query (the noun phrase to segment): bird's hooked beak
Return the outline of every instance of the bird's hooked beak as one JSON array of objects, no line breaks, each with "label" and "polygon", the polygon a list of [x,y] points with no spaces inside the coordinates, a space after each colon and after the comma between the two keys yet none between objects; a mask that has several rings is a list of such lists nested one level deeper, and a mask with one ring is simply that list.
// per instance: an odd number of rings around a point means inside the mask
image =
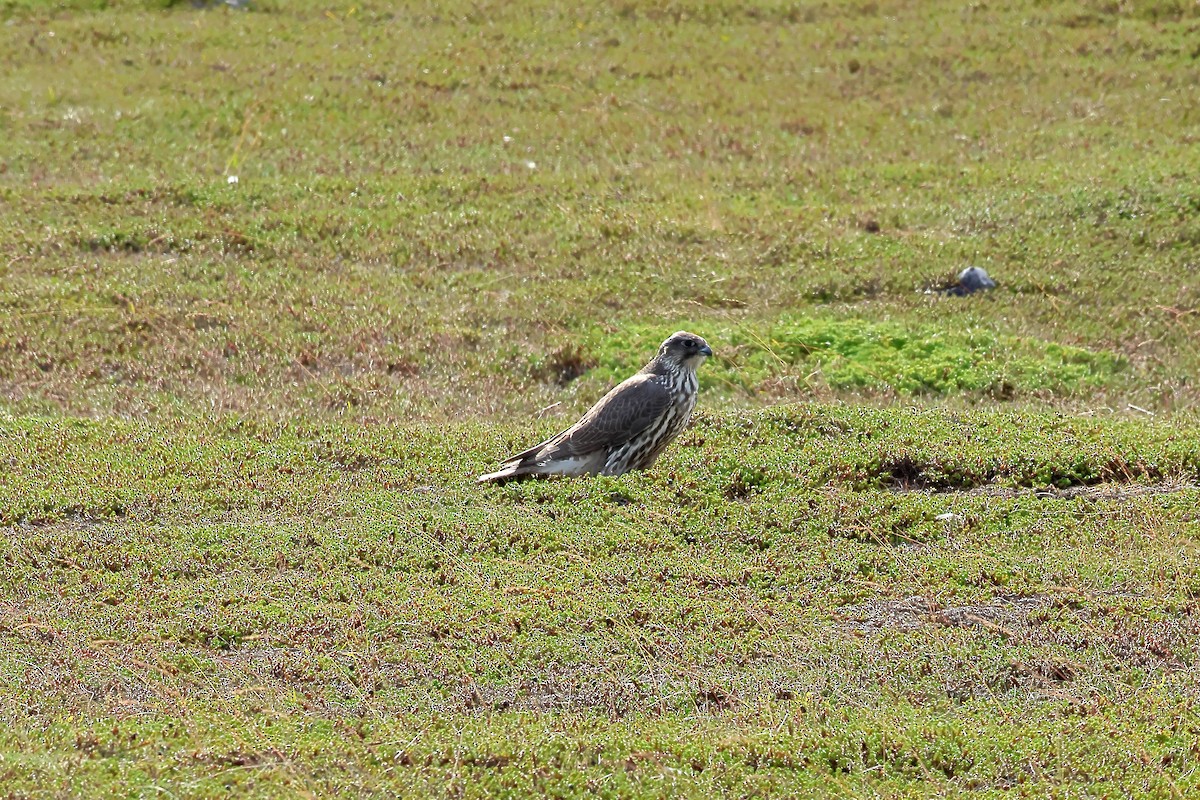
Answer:
[{"label": "bird's hooked beak", "polygon": [[711,347],[706,344],[697,352],[702,355],[710,358],[713,354]]}]

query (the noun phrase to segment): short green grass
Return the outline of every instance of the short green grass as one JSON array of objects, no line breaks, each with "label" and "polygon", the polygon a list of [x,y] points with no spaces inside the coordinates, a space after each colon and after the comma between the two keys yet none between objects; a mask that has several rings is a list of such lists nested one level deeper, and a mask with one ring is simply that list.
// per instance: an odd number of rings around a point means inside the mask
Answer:
[{"label": "short green grass", "polygon": [[[0,696],[0,787],[10,796],[1109,797],[1191,797],[1200,792],[1196,680],[1200,582],[1198,326],[1200,8],[1188,3],[645,2],[407,3],[257,0],[248,11],[151,0],[0,0]],[[712,342],[697,421],[651,473],[480,488],[473,477],[569,422],[680,327]],[[987,267],[1000,288],[964,299],[939,293],[968,264]]]},{"label": "short green grass", "polygon": [[[998,333],[984,326],[961,331],[926,323],[906,324],[812,315],[800,318],[778,317],[770,327],[760,330],[745,325],[725,332],[719,328],[708,338],[722,356],[704,370],[700,385],[718,396],[793,396],[806,392],[819,395],[832,393],[876,397],[914,396],[1010,399],[1090,397],[1099,389],[1122,385],[1128,361],[1111,353]],[[531,375],[564,381],[596,366],[595,377],[614,382],[629,371],[629,354],[659,331],[645,326],[629,326],[618,335],[595,334],[597,355],[587,347],[568,346],[530,363]],[[687,321],[685,327],[706,328],[705,323]]]}]

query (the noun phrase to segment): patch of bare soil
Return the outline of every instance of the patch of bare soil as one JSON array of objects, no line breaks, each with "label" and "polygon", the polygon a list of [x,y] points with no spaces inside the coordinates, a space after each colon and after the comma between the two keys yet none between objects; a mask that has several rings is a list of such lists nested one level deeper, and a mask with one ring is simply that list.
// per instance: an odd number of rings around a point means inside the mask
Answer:
[{"label": "patch of bare soil", "polygon": [[[1188,668],[1195,660],[1195,643],[1200,640],[1200,608],[1191,606],[1174,615],[1141,621],[1122,609],[1120,601],[1130,596],[1114,593],[1090,596],[1073,593],[1002,597],[989,604],[946,607],[929,598],[917,596],[901,599],[882,599],[844,608],[839,620],[845,628],[861,632],[888,630],[912,631],[933,626],[974,629],[987,634],[999,636],[1013,645],[1052,646],[1074,653],[1097,651],[1103,658],[1129,666],[1163,670]],[[1069,680],[1074,675],[1055,668],[1052,672]]]},{"label": "patch of bare soil", "polygon": [[990,698],[1013,691],[1067,702],[1081,713],[1097,707],[1095,682],[1132,669],[1165,677],[1169,673],[1186,675],[1200,659],[1196,644],[1200,639],[1200,606],[1192,605],[1167,615],[1131,611],[1127,604],[1136,597],[1117,593],[1091,595],[1072,593],[1004,597],[979,605],[944,606],[926,597],[876,600],[844,608],[838,624],[862,636],[868,651],[880,645],[879,633],[891,631],[914,637],[910,648],[925,649],[918,635],[948,628],[974,630],[979,637],[999,642],[1010,657],[986,665],[948,654],[933,668],[941,676],[946,696],[959,701]]},{"label": "patch of bare soil", "polygon": [[1155,483],[1116,483],[1110,482],[1086,485],[1075,485],[1063,488],[1051,487],[1036,488],[993,485],[985,485],[959,490],[927,486],[918,481],[896,481],[889,487],[895,493],[917,493],[942,495],[957,494],[968,496],[980,496],[1014,498],[1030,496],[1049,499],[1125,500],[1134,498],[1166,495],[1200,489],[1200,485],[1187,480],[1177,480]]},{"label": "patch of bare soil", "polygon": [[918,596],[895,600],[879,600],[844,608],[842,622],[847,627],[859,630],[895,629],[909,631],[928,625],[981,628],[1009,637],[1030,627],[1028,621],[1030,611],[1050,607],[1056,600],[1046,594],[1017,598],[988,605],[943,607],[932,599]]},{"label": "patch of bare soil", "polygon": [[1138,497],[1168,495],[1198,489],[1197,485],[1187,481],[1173,481],[1151,484],[1138,484],[1134,483],[1116,484],[1109,483],[1103,484],[1073,486],[1061,489],[1050,489],[1035,491],[1036,496],[1056,498],[1083,498],[1095,500],[1122,500]]}]

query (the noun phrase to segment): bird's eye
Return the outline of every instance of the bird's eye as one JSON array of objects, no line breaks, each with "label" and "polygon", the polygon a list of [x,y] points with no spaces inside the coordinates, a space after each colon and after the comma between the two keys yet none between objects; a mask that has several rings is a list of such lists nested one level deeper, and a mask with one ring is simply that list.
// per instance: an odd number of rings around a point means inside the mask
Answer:
[{"label": "bird's eye", "polygon": [[688,348],[695,348],[696,344],[695,341],[691,340],[687,340],[684,345]]}]

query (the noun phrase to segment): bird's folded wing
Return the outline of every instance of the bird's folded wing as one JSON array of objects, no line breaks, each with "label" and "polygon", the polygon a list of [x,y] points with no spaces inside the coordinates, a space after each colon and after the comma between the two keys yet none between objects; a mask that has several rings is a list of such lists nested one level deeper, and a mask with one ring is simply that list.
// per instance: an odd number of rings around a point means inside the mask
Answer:
[{"label": "bird's folded wing", "polygon": [[556,457],[581,455],[604,449],[611,449],[627,442],[643,431],[666,412],[673,401],[672,393],[650,375],[639,374],[618,385],[603,398],[574,426],[546,444]]}]

